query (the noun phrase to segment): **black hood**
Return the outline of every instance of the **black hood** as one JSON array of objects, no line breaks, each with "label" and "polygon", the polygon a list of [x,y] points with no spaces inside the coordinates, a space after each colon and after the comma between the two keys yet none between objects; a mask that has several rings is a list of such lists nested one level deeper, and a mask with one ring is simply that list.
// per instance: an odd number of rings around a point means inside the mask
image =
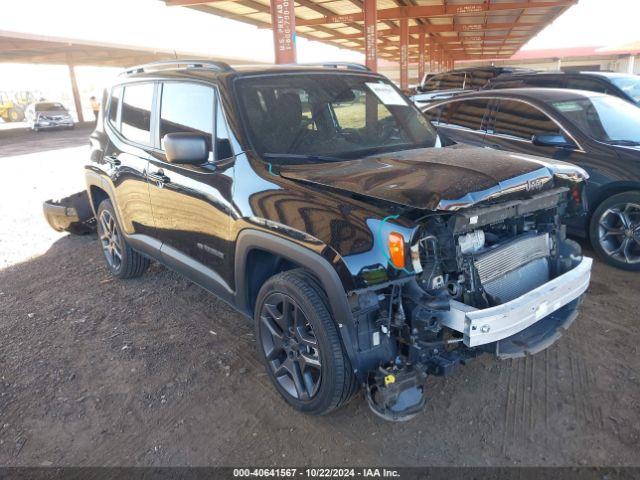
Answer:
[{"label": "black hood", "polygon": [[307,165],[283,166],[280,170],[280,176],[371,197],[419,209],[436,210],[455,210],[468,207],[479,202],[502,197],[527,197],[543,189],[550,188],[554,185],[554,174],[561,172],[566,177],[586,178],[586,174],[581,169],[559,162],[550,163],[538,157],[464,146],[418,149],[373,156],[348,161]]}]

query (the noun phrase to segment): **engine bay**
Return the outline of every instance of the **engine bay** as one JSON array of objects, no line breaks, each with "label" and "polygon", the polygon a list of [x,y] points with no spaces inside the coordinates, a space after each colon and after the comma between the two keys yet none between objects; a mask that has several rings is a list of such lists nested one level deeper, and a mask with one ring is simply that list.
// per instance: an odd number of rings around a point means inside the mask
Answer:
[{"label": "engine bay", "polygon": [[[393,283],[379,290],[371,289],[359,292],[354,310],[357,319],[358,341],[366,370],[370,372],[367,382],[367,396],[370,406],[375,413],[389,420],[405,420],[416,414],[424,404],[425,381],[428,375],[446,375],[458,365],[484,352],[497,352],[499,341],[483,341],[482,333],[487,339],[500,338],[499,321],[507,315],[503,312],[486,322],[472,320],[474,316],[506,307],[513,310],[525,296],[574,268],[582,259],[580,245],[566,238],[565,228],[561,222],[570,203],[569,188],[557,188],[536,195],[525,201],[507,202],[445,214],[430,214],[419,220],[420,227],[411,246],[411,260],[415,275],[401,282]],[[531,323],[537,321],[547,310],[531,312]],[[559,299],[553,306],[547,308],[552,314],[561,303]],[[525,343],[521,355],[533,346]],[[528,314],[520,312],[519,317],[528,321]]]}]

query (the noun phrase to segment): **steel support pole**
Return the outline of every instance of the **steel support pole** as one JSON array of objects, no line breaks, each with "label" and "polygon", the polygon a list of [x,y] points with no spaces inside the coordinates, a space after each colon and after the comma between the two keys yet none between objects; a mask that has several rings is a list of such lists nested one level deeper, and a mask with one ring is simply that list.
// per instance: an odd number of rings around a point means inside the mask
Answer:
[{"label": "steel support pole", "polygon": [[368,68],[375,72],[377,71],[377,0],[364,0],[363,8],[364,6],[365,46],[365,61]]},{"label": "steel support pole", "polygon": [[418,78],[418,84],[422,83],[425,73],[425,33],[421,32],[419,35],[419,43]]},{"label": "steel support pole", "polygon": [[67,62],[72,90],[75,108],[78,118],[78,122],[84,122],[84,119],[82,109],[82,105],[79,93],[74,67],[71,56],[67,54]]},{"label": "steel support pole", "polygon": [[400,20],[400,88],[404,90],[408,89],[408,45],[409,41],[408,26],[408,19],[405,18]]},{"label": "steel support pole", "polygon": [[294,0],[270,0],[270,6],[272,21],[272,25],[274,45],[275,64],[289,64],[296,63],[296,42]]},{"label": "steel support pole", "polygon": [[429,73],[434,73],[435,69],[435,47],[433,39],[431,35],[429,37],[429,62],[430,64]]}]

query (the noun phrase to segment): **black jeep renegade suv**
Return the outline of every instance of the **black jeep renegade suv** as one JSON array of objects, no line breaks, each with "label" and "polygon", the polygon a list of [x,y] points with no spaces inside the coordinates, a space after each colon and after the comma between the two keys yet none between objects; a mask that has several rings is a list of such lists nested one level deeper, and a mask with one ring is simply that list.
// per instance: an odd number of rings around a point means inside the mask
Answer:
[{"label": "black jeep renegade suv", "polygon": [[504,359],[534,353],[548,347],[572,321],[589,282],[591,263],[565,235],[562,217],[581,213],[583,171],[575,167],[530,156],[466,147],[441,148],[437,134],[424,117],[387,79],[358,66],[254,67],[239,70],[214,62],[178,61],[129,69],[103,97],[104,109],[91,139],[91,160],[86,169],[87,190],[98,222],[98,233],[109,271],[120,279],[141,276],[153,258],[219,296],[255,322],[257,344],[271,380],[289,404],[308,413],[325,413],[343,404],[362,386],[372,410],[387,419],[408,418],[424,405],[425,376],[446,374],[462,361],[486,351]]}]

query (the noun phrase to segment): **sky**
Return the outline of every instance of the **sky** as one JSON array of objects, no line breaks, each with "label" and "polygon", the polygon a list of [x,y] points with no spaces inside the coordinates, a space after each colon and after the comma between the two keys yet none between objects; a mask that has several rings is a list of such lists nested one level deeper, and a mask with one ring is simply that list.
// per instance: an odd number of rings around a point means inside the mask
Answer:
[{"label": "sky", "polygon": [[[267,62],[273,61],[272,35],[270,30],[264,29],[180,7],[167,7],[160,0],[0,0],[0,30],[5,30],[127,44],[198,54]],[[582,0],[527,44],[524,49],[559,48],[581,46],[612,46],[639,40],[640,0]],[[64,100],[69,99],[67,71],[65,67],[0,65],[0,90],[21,88],[39,90],[48,98],[48,92],[64,90]],[[358,53],[299,38],[297,42],[298,62],[330,61],[363,61],[363,56]],[[103,82],[118,71],[87,67],[78,69],[78,78],[83,96],[98,93]]]}]

